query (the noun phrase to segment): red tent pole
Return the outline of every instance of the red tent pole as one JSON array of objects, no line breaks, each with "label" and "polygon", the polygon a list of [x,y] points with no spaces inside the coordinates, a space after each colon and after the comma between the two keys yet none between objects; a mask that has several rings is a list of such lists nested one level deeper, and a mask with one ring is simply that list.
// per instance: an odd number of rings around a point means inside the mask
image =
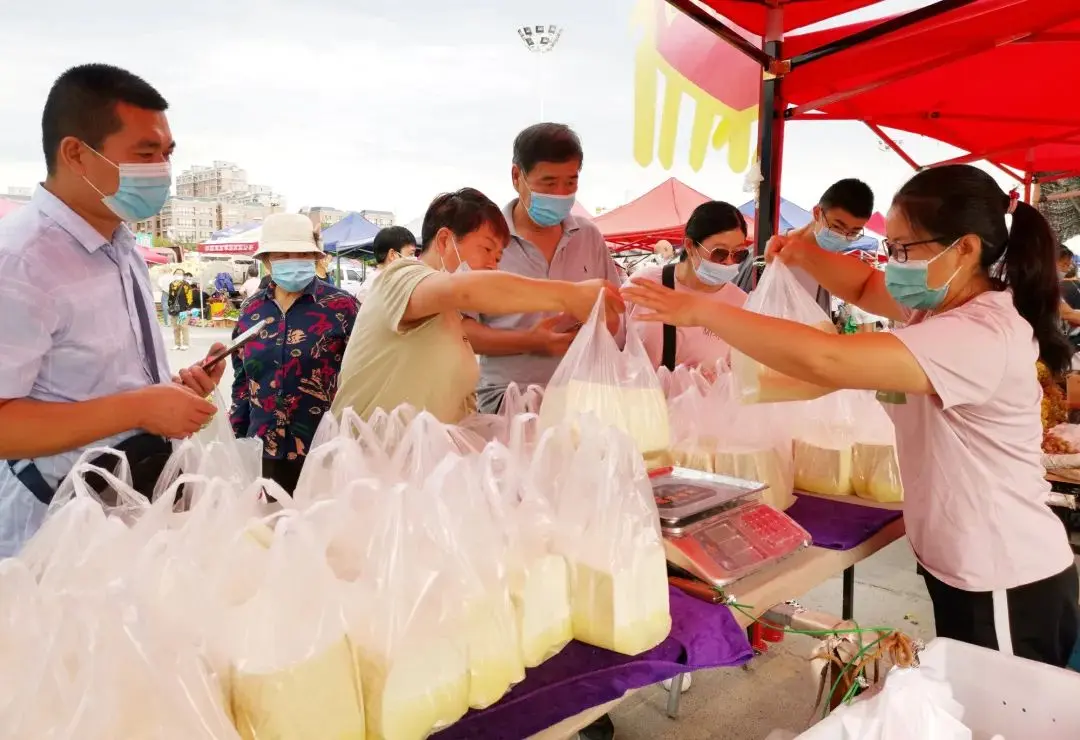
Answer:
[{"label": "red tent pole", "polygon": [[923,168],[908,155],[900,146],[877,125],[866,121],[866,125],[888,146],[910,166],[917,172]]},{"label": "red tent pole", "polygon": [[990,161],[989,163],[1020,183],[1024,183],[1027,178],[1030,178],[1030,172],[1026,177],[998,162]]},{"label": "red tent pole", "polygon": [[[776,233],[779,213],[785,119],[783,114],[782,79],[766,69],[762,80],[759,108],[759,143],[761,181],[759,185],[755,221],[755,257],[764,254],[769,239]],[[783,13],[778,7],[768,11],[765,33],[763,37],[763,51],[773,60],[780,59],[782,51],[783,23]],[[753,282],[756,286],[756,271]]]},{"label": "red tent pole", "polygon": [[1031,172],[1026,173],[1023,181],[1024,187],[1024,193],[1023,198],[1025,203],[1031,204],[1033,178]]},{"label": "red tent pole", "polygon": [[1053,134],[1040,137],[1034,137],[1006,144],[989,151],[973,153],[940,162],[931,166],[939,166],[951,164],[965,164],[984,159],[988,159],[997,155],[1021,149],[1030,149],[1042,144],[1066,142],[1080,135],[1080,127],[1058,134]]}]

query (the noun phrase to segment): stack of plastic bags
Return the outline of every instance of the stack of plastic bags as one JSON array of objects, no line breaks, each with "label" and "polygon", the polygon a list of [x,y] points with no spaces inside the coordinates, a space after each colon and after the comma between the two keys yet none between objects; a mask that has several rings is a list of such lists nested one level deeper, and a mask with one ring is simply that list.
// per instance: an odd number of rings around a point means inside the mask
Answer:
[{"label": "stack of plastic bags", "polygon": [[554,374],[545,394],[540,413],[542,427],[552,427],[581,414],[593,414],[603,423],[620,430],[634,440],[641,454],[648,455],[665,451],[671,441],[666,400],[659,381],[637,332],[627,330],[625,348],[620,350],[605,324],[602,295],[593,310],[589,320],[580,331]]},{"label": "stack of plastic bags", "polygon": [[903,500],[903,486],[900,478],[893,427],[885,412],[869,392],[841,391],[807,403],[796,419],[793,451],[796,489],[812,493],[843,496],[852,495],[884,503],[896,503]]},{"label": "stack of plastic bags", "polygon": [[[418,740],[498,700],[532,668],[558,653],[573,637],[632,655],[664,640],[670,628],[666,574],[655,506],[639,452],[630,437],[586,415],[541,431],[537,416],[525,413],[508,418],[502,441],[487,442],[472,431],[443,425],[430,415],[403,408],[363,421],[350,412],[320,428],[293,498],[266,480],[246,480],[251,471],[214,471],[243,452],[221,436],[182,444],[151,503],[131,490],[123,457],[112,472],[81,463],[63,485],[43,527],[17,558],[0,563],[0,674],[13,689],[0,698],[0,737],[261,740],[300,738]],[[105,481],[108,494],[99,496],[85,478],[92,475]]]},{"label": "stack of plastic bags", "polygon": [[763,501],[780,510],[788,508],[794,501],[794,475],[790,426],[791,404],[742,406],[733,396],[730,375],[723,375],[703,393],[696,388],[690,388],[670,404],[674,440],[668,455],[669,462],[674,465],[762,483],[769,487],[762,493]]}]

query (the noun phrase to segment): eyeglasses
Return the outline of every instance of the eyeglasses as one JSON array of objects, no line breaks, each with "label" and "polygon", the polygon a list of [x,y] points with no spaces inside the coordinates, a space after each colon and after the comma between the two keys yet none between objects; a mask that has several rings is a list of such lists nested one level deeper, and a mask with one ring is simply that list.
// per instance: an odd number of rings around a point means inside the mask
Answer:
[{"label": "eyeglasses", "polygon": [[912,247],[928,244],[937,243],[941,243],[943,237],[928,239],[905,243],[902,243],[888,239],[884,239],[882,243],[889,257],[899,263],[906,263],[908,260],[908,250]]},{"label": "eyeglasses", "polygon": [[854,231],[851,231],[830,221],[826,215],[823,218],[826,228],[835,233],[845,238],[850,242],[854,242],[861,238],[864,234],[864,230],[860,228]]},{"label": "eyeglasses", "polygon": [[708,261],[719,264],[723,264],[727,262],[729,258],[736,264],[740,264],[746,261],[750,255],[749,242],[745,242],[743,246],[732,248],[727,248],[721,247],[710,250],[702,245],[697,245],[707,253],[706,258]]}]

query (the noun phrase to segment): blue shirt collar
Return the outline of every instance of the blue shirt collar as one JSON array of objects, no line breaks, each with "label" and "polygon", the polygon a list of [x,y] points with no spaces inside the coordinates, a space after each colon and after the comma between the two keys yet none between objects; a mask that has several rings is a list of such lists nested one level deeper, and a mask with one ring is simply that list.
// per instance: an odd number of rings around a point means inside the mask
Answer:
[{"label": "blue shirt collar", "polygon": [[106,239],[64,202],[45,188],[43,184],[39,184],[31,199],[32,205],[68,233],[91,254],[111,243],[120,246],[134,246],[134,237],[127,225],[122,223],[117,228],[111,241]]}]

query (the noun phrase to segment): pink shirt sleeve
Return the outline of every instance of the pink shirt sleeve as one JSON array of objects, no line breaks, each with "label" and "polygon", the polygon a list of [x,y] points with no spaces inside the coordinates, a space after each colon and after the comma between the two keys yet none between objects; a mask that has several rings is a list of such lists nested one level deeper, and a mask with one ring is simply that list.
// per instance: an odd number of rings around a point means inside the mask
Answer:
[{"label": "pink shirt sleeve", "polygon": [[917,360],[929,379],[944,408],[985,403],[997,390],[1005,374],[1008,358],[1007,354],[1008,340],[1002,326],[987,315],[961,309],[936,316],[921,322],[897,329],[893,332],[904,344]]}]

